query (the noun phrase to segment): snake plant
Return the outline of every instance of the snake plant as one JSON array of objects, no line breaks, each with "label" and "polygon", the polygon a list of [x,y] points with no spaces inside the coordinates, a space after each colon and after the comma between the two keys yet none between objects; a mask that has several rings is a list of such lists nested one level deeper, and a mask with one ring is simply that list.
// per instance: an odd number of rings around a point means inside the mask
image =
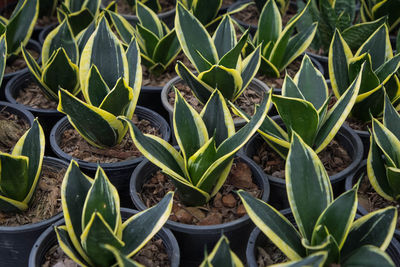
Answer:
[{"label": "snake plant", "polygon": [[110,10],[107,11],[116,30],[123,41],[127,45],[135,35],[137,39],[141,52],[141,56],[144,64],[152,74],[158,75],[165,71],[167,67],[171,64],[181,50],[181,48],[176,35],[175,29],[170,30],[157,16],[152,10],[140,2],[136,2],[136,9],[139,21],[136,25],[136,29],[124,18],[120,15]]},{"label": "snake plant", "polygon": [[362,21],[368,21],[375,20],[387,16],[388,20],[389,30],[392,31],[399,25],[400,21],[400,1],[396,0],[361,0],[361,5],[360,12]]},{"label": "snake plant", "polygon": [[218,90],[214,91],[209,100],[200,114],[195,111],[184,99],[177,89],[175,89],[176,98],[173,116],[173,126],[180,152],[171,145],[160,138],[152,135],[145,135],[128,119],[120,118],[128,123],[132,139],[140,152],[154,164],[160,167],[162,171],[170,177],[176,188],[181,201],[186,205],[195,206],[206,204],[213,196],[217,194],[227,177],[232,166],[235,153],[248,141],[258,128],[264,119],[268,110],[270,98],[265,98],[257,112],[251,120],[236,133],[232,117],[223,96]]},{"label": "snake plant", "polygon": [[73,36],[72,30],[65,19],[61,24],[54,29],[45,39],[42,49],[42,67],[40,67],[36,61],[28,51],[26,48],[22,47],[22,53],[29,69],[32,75],[42,90],[49,99],[57,101],[58,99],[58,91],[60,87],[75,95],[79,92],[79,71],[78,66],[79,58],[78,45]]},{"label": "snake plant", "polygon": [[[324,149],[333,139],[350,112],[356,100],[360,87],[362,75],[358,74],[357,78],[350,84],[345,92],[332,108],[328,109],[330,98],[327,85],[323,76],[313,65],[309,57],[305,54],[300,69],[293,79],[288,75],[285,76],[284,82],[282,88],[282,95],[273,95],[272,100],[287,130],[286,131],[268,116],[260,127],[258,131],[267,143],[280,155],[286,159],[291,140],[292,132],[297,132],[308,146],[312,146],[318,153]],[[247,120],[251,118],[233,104],[231,104],[233,111]]]},{"label": "snake plant", "polygon": [[0,211],[7,212],[24,211],[28,209],[31,200],[34,194],[37,185],[39,181],[43,161],[45,145],[45,137],[42,128],[37,119],[35,119],[31,127],[18,141],[13,149],[11,154],[0,152]]},{"label": "snake plant", "polygon": [[[284,15],[288,9],[289,7],[290,1],[288,0],[276,0],[276,3],[281,14]],[[254,0],[256,6],[260,13],[262,12],[263,8],[268,0]]]},{"label": "snake plant", "polygon": [[187,10],[182,4],[178,2],[175,22],[176,32],[183,51],[198,72],[197,76],[190,71],[181,61],[177,62],[176,70],[180,77],[187,83],[201,103],[205,104],[215,88],[221,91],[222,95],[229,100],[235,101],[248,86],[258,70],[260,63],[260,57],[261,47],[260,45],[249,55],[245,58],[241,58],[241,52],[247,41],[248,35],[248,30],[244,33],[238,42],[232,20],[229,15],[224,16],[212,38],[198,19]]},{"label": "snake plant", "polygon": [[88,27],[97,17],[99,15],[101,0],[65,0],[57,10],[57,16],[60,23],[66,19],[71,27],[74,36],[76,36],[82,31]]},{"label": "snake plant", "polygon": [[[101,266],[108,267],[118,262],[130,261],[129,258],[136,254],[161,228],[168,218],[172,208],[173,192],[169,192],[158,204],[129,218],[123,223],[120,212],[120,202],[117,190],[108,179],[103,169],[99,166],[93,180],[81,172],[77,163],[72,160],[64,177],[61,188],[61,200],[65,221],[65,225],[55,227],[59,245],[66,255],[81,266]],[[142,266],[132,261],[126,266]]]},{"label": "snake plant", "polygon": [[2,82],[6,65],[7,53],[7,44],[5,34],[2,34],[0,37],[0,84],[1,86]]},{"label": "snake plant", "polygon": [[370,182],[376,192],[384,198],[390,201],[399,201],[400,197],[400,180],[399,176],[400,170],[400,134],[399,129],[400,121],[400,117],[397,111],[393,106],[387,94],[385,94],[385,100],[383,118],[383,123],[374,118],[372,121],[372,132],[370,138],[370,148],[367,160],[367,171]]},{"label": "snake plant", "polygon": [[365,122],[370,120],[370,112],[374,117],[378,117],[382,115],[384,103],[384,93],[386,92],[391,101],[395,103],[400,95],[400,84],[398,76],[396,73],[400,65],[400,55],[393,56],[392,49],[389,38],[388,29],[386,25],[381,25],[358,50],[354,55],[352,53],[347,43],[337,30],[331,43],[328,60],[329,70],[329,74],[333,91],[336,97],[340,97],[353,80],[358,74],[361,65],[365,64],[363,71],[359,94],[357,97],[356,102],[351,113],[351,116]]},{"label": "snake plant", "polygon": [[334,199],[329,177],[322,163],[315,152],[294,131],[285,168],[286,188],[290,206],[297,227],[270,205],[253,197],[248,193],[242,190],[238,192],[247,212],[254,223],[287,257],[291,262],[284,266],[299,266],[299,262],[308,256],[325,254],[325,259],[315,266],[395,266],[388,255],[384,252],[391,241],[397,223],[397,210],[394,206],[378,210],[360,218],[356,219],[357,207],[357,192],[359,184],[357,184],[350,190],[341,194],[338,198]]},{"label": "snake plant", "polygon": [[120,142],[125,135],[128,129],[116,117],[122,115],[132,119],[141,87],[142,75],[140,61],[139,46],[134,38],[125,51],[122,43],[111,30],[105,17],[106,16],[102,16],[96,29],[88,40],[82,53],[79,65],[79,71],[80,85],[85,102],[79,99],[66,90],[62,89],[58,90],[59,98],[59,104],[57,109],[61,112],[66,114],[71,124],[82,136],[86,141],[95,146],[101,148],[114,146]]},{"label": "snake plant", "polygon": [[249,44],[246,51],[254,51],[256,46],[261,45],[261,62],[260,71],[270,77],[279,78],[282,71],[300,55],[306,50],[313,40],[317,30],[317,23],[312,23],[309,27],[305,28],[293,35],[296,26],[301,18],[306,12],[310,2],[310,0],[308,1],[307,6],[288,23],[282,31],[282,18],[275,0],[267,0],[262,10],[258,24],[258,28],[253,40]]},{"label": "snake plant", "polygon": [[229,241],[226,236],[223,235],[214,247],[210,254],[206,254],[204,259],[200,266],[201,267],[244,267],[243,263],[240,260],[236,254],[230,249],[229,245]]},{"label": "snake plant", "polygon": [[19,0],[9,19],[0,16],[0,34],[6,33],[7,51],[7,56],[15,55],[19,54],[21,48],[21,44],[25,46],[28,42],[32,34],[36,21],[38,17],[39,7],[39,0]]},{"label": "snake plant", "polygon": [[[386,18],[379,18],[376,20],[370,22],[360,23],[356,20],[356,0],[337,0],[333,1],[329,0],[311,0],[310,6],[297,25],[297,30],[301,31],[309,27],[314,22],[318,22],[318,30],[311,47],[317,51],[322,50],[325,55],[328,52],[329,46],[336,29],[341,33],[352,50],[357,50],[374,31],[380,26],[386,22]],[[305,6],[304,0],[297,0],[298,10],[302,10]]]}]

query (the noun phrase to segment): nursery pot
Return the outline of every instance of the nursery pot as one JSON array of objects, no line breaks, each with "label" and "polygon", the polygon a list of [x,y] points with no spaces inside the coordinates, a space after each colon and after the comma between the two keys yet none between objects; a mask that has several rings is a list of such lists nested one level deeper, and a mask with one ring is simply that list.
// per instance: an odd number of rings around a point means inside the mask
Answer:
[{"label": "nursery pot", "polygon": [[35,79],[32,76],[28,69],[21,74],[17,75],[8,82],[5,89],[5,96],[8,102],[16,104],[22,105],[36,117],[38,118],[41,125],[45,133],[45,136],[49,136],[51,130],[57,121],[65,115],[55,109],[46,109],[34,108],[30,106],[21,104],[16,101],[17,98],[21,90],[22,90],[28,85],[32,82],[36,83]]},{"label": "nursery pot", "polygon": [[[171,128],[173,128],[173,107],[168,101],[168,95],[171,90],[173,90],[173,86],[184,81],[178,76],[176,76],[176,77],[169,81],[163,88],[161,94],[161,100],[162,104],[167,112],[168,112],[170,121]],[[260,94],[265,96],[266,94],[269,90],[268,86],[259,80],[255,78],[254,78],[248,86],[248,88],[250,88],[255,91],[259,92]],[[246,124],[245,120],[241,118],[234,118],[234,124],[236,129],[238,129],[242,127]]]},{"label": "nursery pot", "polygon": [[[346,191],[351,190],[353,186],[357,183],[360,178],[364,176],[367,172],[366,166],[367,164],[367,160],[364,160],[359,166],[354,174],[346,178],[345,187]],[[358,204],[357,211],[363,216],[368,214],[369,213],[359,202]],[[396,229],[395,232],[394,236],[400,241],[400,229]],[[369,179],[368,182],[369,184]]]},{"label": "nursery pot", "polygon": [[14,114],[16,115],[23,120],[27,122],[31,127],[32,123],[33,125],[34,117],[31,112],[30,112],[23,107],[23,106],[6,102],[0,101],[0,111],[6,111],[12,114]]},{"label": "nursery pot", "polygon": [[141,89],[138,101],[138,105],[145,107],[154,111],[161,115],[169,124],[169,115],[167,111],[163,107],[161,100],[161,92],[163,88],[164,87],[158,86],[142,86]]},{"label": "nursery pot", "polygon": [[[344,191],[346,178],[354,173],[361,162],[363,153],[363,148],[361,140],[355,132],[351,128],[346,125],[342,125],[335,138],[338,142],[347,152],[353,160],[349,166],[343,170],[331,176],[330,179],[335,196],[339,195]],[[279,210],[289,208],[289,203],[287,197],[286,186],[285,179],[266,174],[270,183],[271,191],[270,203]],[[243,147],[243,151],[246,156],[253,158],[259,148],[265,141],[259,133],[251,138],[247,144]],[[280,125],[282,126],[282,120],[278,115],[271,118]]]},{"label": "nursery pot", "polygon": [[[143,156],[128,160],[112,163],[99,163],[89,162],[74,158],[70,155],[64,152],[59,146],[63,132],[66,130],[73,128],[66,116],[56,123],[56,124],[51,131],[50,138],[50,144],[53,151],[58,157],[67,161],[74,159],[79,165],[80,169],[90,177],[94,177],[98,166],[102,167],[113,185],[117,188],[121,201],[121,206],[126,207],[130,207],[132,206],[129,195],[129,178],[136,167],[144,158]],[[145,119],[149,121],[153,127],[158,128],[162,138],[167,141],[170,139],[170,129],[167,122],[158,114],[146,108],[140,106],[136,106],[135,113],[139,119]]]},{"label": "nursery pot", "polygon": [[[186,224],[168,220],[166,224],[167,228],[171,229],[177,239],[181,252],[181,262],[182,266],[198,266],[204,258],[204,250],[206,247],[209,253],[223,234],[229,239],[231,249],[244,261],[246,245],[244,241],[248,239],[250,233],[254,226],[247,214],[239,219],[226,223],[214,225],[202,226]],[[145,182],[155,173],[160,169],[147,160],[144,160],[135,170],[132,174],[130,184],[130,194],[135,206],[140,210],[144,210],[147,208],[141,199],[138,194],[141,190]],[[250,167],[253,175],[253,180],[263,191],[261,199],[268,201],[270,190],[268,181],[260,168],[250,159],[242,155],[237,155],[239,159]]]},{"label": "nursery pot", "polygon": [[[48,219],[37,223],[19,226],[0,226],[0,250],[1,266],[6,267],[27,266],[29,254],[32,247],[36,240],[44,230],[61,218],[64,214],[60,213]],[[50,157],[44,157],[43,165],[55,168],[55,169],[68,168],[68,164],[62,160]]]},{"label": "nursery pot", "polygon": [[[173,7],[173,9],[157,14],[158,18],[164,22],[170,28],[172,28],[174,24],[175,13],[175,9]],[[140,21],[136,15],[120,14],[121,15],[131,24],[134,26]],[[101,8],[105,9],[108,5],[112,0],[102,0],[101,7]],[[118,5],[118,1],[121,1],[121,0],[117,0],[117,1],[116,1]]]},{"label": "nursery pot", "polygon": [[[45,257],[50,248],[54,246],[58,243],[55,231],[54,230],[54,226],[59,226],[65,224],[64,218],[62,218],[46,229],[39,237],[34,244],[30,253],[29,258],[29,267],[35,267],[42,266],[45,262]],[[162,240],[169,258],[171,267],[179,267],[180,255],[178,244],[176,240],[171,231],[164,227],[154,236],[161,238]],[[138,211],[125,208],[121,208],[121,214],[122,220],[126,220],[138,212]]]},{"label": "nursery pot", "polygon": [[48,34],[53,30],[60,24],[57,23],[55,23],[44,27],[43,28],[39,34],[38,36],[38,40],[41,45],[43,45],[44,42]]},{"label": "nursery pot", "polygon": [[[0,100],[4,100],[5,98],[5,88],[8,82],[13,78],[19,75],[28,71],[27,67],[24,68],[15,72],[7,73],[4,74],[3,79],[1,86],[0,93]],[[37,61],[39,64],[41,61],[41,46],[38,42],[31,39],[27,44],[25,48],[33,50],[39,53],[39,57]],[[17,57],[16,56],[12,56],[6,60],[9,62],[11,62],[17,59]],[[22,58],[22,54],[20,54],[21,56]]]},{"label": "nursery pot", "polygon": [[[257,252],[257,247],[265,245],[269,238],[265,236],[257,226],[251,233],[247,246],[246,250],[247,266],[250,267],[257,267],[257,257],[256,250]],[[394,237],[386,250],[386,252],[392,259],[396,266],[400,266],[400,244]],[[286,209],[280,212],[294,225],[295,221],[290,209]],[[356,215],[357,220],[361,216]]]}]

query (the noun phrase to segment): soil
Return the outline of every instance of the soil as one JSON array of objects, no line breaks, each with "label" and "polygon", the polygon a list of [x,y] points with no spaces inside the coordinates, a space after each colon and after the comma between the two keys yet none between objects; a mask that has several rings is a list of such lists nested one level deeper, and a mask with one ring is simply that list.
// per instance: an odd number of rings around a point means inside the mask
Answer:
[{"label": "soil", "polygon": [[[257,262],[257,266],[262,267],[264,267],[279,263],[283,263],[288,261],[287,257],[268,239],[265,245],[263,246],[257,246],[256,257]],[[262,232],[259,234],[263,234]]]},{"label": "soil", "polygon": [[309,52],[310,52],[317,55],[327,57],[327,55],[328,51],[326,51],[322,48],[318,49],[320,50],[316,50],[312,48],[311,47],[311,46],[307,48],[306,51]]},{"label": "soil", "polygon": [[[361,181],[360,187],[358,191],[358,201],[361,206],[369,213],[377,210],[385,208],[389,206],[395,206],[397,209],[399,213],[400,211],[400,204],[395,202],[389,201],[380,196],[374,189],[370,183],[367,175],[364,175],[362,182]],[[396,229],[400,229],[400,216],[399,218],[398,216]]]},{"label": "soil", "polygon": [[[199,225],[214,225],[229,222],[238,219],[246,214],[245,209],[239,198],[234,192],[237,190],[242,189],[248,192],[255,197],[260,198],[262,194],[262,190],[257,185],[253,183],[252,173],[250,167],[245,163],[236,159],[225,183],[215,197],[211,199],[208,203],[202,206],[194,207],[188,207],[181,203],[178,194],[175,194],[173,206],[171,214],[169,218],[170,220],[186,224]],[[158,171],[143,185],[142,192],[137,193],[147,207],[155,206],[164,196],[167,192],[176,190],[170,179],[165,175]]]},{"label": "soil", "polygon": [[61,212],[62,212],[61,199],[61,185],[66,169],[57,169],[54,167],[50,167],[43,164],[40,178],[29,208],[27,211],[21,212],[4,213],[0,211],[0,226],[17,226],[36,223],[50,218]]},{"label": "soil", "polygon": [[57,16],[44,16],[42,17],[37,19],[35,27],[44,27],[58,22]]},{"label": "soil", "polygon": [[[136,13],[134,9],[130,6],[126,0],[121,0],[117,1],[117,10],[119,14],[130,15],[136,15]],[[160,14],[166,12],[175,8],[175,1],[167,0],[159,0],[159,2],[161,6],[162,9],[161,10],[158,14]]]},{"label": "soil", "polygon": [[[170,266],[168,255],[161,239],[153,238],[135,255],[131,258],[134,260],[146,266],[151,267],[166,266]],[[69,258],[57,244],[48,251],[45,256],[45,262],[40,266],[43,267],[79,267],[79,265]]]},{"label": "soil", "polygon": [[371,128],[371,123],[366,123],[361,121],[354,118],[348,117],[345,122],[347,124],[354,130],[364,131],[368,131],[368,128],[372,129]]},{"label": "soil", "polygon": [[35,82],[30,82],[30,83],[26,85],[26,87],[21,90],[19,90],[18,95],[16,99],[17,103],[37,109],[56,110],[57,108],[58,103],[49,99],[42,90],[39,85]]},{"label": "soil", "polygon": [[290,64],[286,67],[285,71],[282,71],[281,76],[278,78],[274,78],[268,77],[265,75],[259,72],[256,76],[256,78],[260,80],[266,84],[271,88],[282,88],[286,72],[290,77],[292,77],[293,78],[299,70],[301,66],[302,58],[297,58]]},{"label": "soil", "polygon": [[[17,55],[14,60],[10,60],[12,59],[10,58],[6,61],[5,74],[12,73],[25,68],[27,67],[25,60],[22,54],[21,53]],[[39,59],[40,55],[41,54],[36,51],[31,49],[27,49],[34,59],[37,60]]]},{"label": "soil", "polygon": [[[128,160],[139,157],[142,155],[135,145],[130,137],[129,131],[121,142],[121,143],[111,148],[103,149],[98,148],[91,145],[73,128],[65,130],[62,135],[61,140],[59,145],[62,150],[73,157],[88,162],[113,163]],[[158,129],[152,126],[148,120],[140,120],[134,115],[132,120],[139,129],[143,132],[161,137]]]},{"label": "soil", "polygon": [[[333,139],[325,149],[318,154],[318,156],[322,162],[329,176],[331,176],[338,173],[346,168],[351,164],[352,160],[345,149],[334,139]],[[252,156],[253,160],[264,170],[264,172],[275,177],[285,179],[285,163],[284,159],[271,148],[270,149],[269,145],[264,141],[257,151],[256,155]]]},{"label": "soil", "polygon": [[[261,103],[263,95],[260,95],[260,92],[255,90],[251,89],[251,83],[239,97],[234,103],[236,105],[240,107],[245,113],[249,115],[253,115],[255,110],[255,104]],[[183,83],[184,82],[180,82],[174,85],[181,93],[185,100],[199,113],[200,113],[204,106],[194,95],[190,87]],[[174,106],[175,100],[175,94],[172,90],[168,94],[168,101],[171,106]],[[231,112],[234,119],[239,117]]]},{"label": "soil", "polygon": [[222,5],[222,7],[228,6],[236,2],[236,0],[223,0]]},{"label": "soil", "polygon": [[0,151],[2,152],[9,153],[22,135],[29,129],[29,123],[16,115],[0,109]]},{"label": "soil", "polygon": [[[258,25],[260,14],[255,4],[253,4],[246,7],[246,8],[239,12],[234,14],[233,17],[242,22],[249,25],[255,26],[257,27]],[[289,5],[289,7],[287,11],[282,18],[282,23],[283,27],[287,24],[290,19],[296,14],[296,9],[293,7]]]}]

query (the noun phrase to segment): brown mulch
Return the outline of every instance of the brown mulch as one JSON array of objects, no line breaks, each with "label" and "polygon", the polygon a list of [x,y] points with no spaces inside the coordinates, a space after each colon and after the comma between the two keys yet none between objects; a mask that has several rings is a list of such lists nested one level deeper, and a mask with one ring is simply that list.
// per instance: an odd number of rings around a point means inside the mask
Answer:
[{"label": "brown mulch", "polygon": [[352,129],[362,131],[368,131],[368,128],[372,129],[371,123],[366,123],[356,119],[357,118],[348,117],[345,122],[345,123],[349,125]]},{"label": "brown mulch", "polygon": [[[142,155],[135,145],[130,137],[129,131],[121,142],[121,143],[111,148],[101,149],[91,145],[73,128],[64,131],[59,145],[62,150],[73,157],[89,162],[112,163],[131,159],[139,157]],[[145,120],[139,120],[135,115],[132,120],[139,129],[144,133],[160,136],[159,130],[151,125],[149,121]]]},{"label": "brown mulch", "polygon": [[291,77],[293,78],[299,70],[301,66],[302,58],[298,58],[288,65],[284,71],[282,71],[281,76],[278,78],[272,78],[265,75],[259,72],[256,76],[256,78],[260,80],[266,84],[271,88],[282,88],[282,87],[286,73]]},{"label": "brown mulch", "polygon": [[37,187],[28,210],[23,212],[4,213],[0,211],[0,226],[17,226],[36,223],[50,218],[62,211],[61,200],[61,185],[66,169],[56,169],[53,167],[49,167],[43,164],[42,171]]},{"label": "brown mulch", "polygon": [[[346,168],[351,164],[352,160],[345,149],[334,139],[333,139],[325,149],[318,154],[318,156],[322,162],[329,176],[331,176],[338,173]],[[257,154],[252,157],[255,162],[264,170],[264,172],[272,176],[284,179],[285,177],[285,163],[284,159],[271,148],[270,149],[269,145],[264,141],[257,151]]]},{"label": "brown mulch", "polygon": [[[27,67],[25,60],[22,54],[18,54],[14,60],[7,60],[5,70],[4,72],[5,74],[12,73],[25,68]],[[27,49],[34,59],[36,60],[39,58],[40,54],[36,51],[31,49]]]},{"label": "brown mulch", "polygon": [[29,123],[16,115],[0,109],[0,151],[2,152],[9,153],[22,135],[29,129]]},{"label": "brown mulch", "polygon": [[48,98],[37,83],[35,82],[31,82],[24,88],[19,91],[19,94],[16,99],[17,102],[26,106],[30,106],[30,107],[39,109],[56,110],[57,108],[58,103],[49,99]]},{"label": "brown mulch", "polygon": [[[256,254],[257,266],[260,267],[264,267],[279,263],[283,263],[288,261],[288,258],[282,253],[278,247],[277,247],[268,239],[265,245],[263,246],[257,246],[256,249],[257,249]],[[263,235],[262,231],[260,234]]]},{"label": "brown mulch", "polygon": [[[123,0],[119,0],[118,2],[117,0],[117,10],[119,14],[132,15],[136,15],[136,13],[134,9],[129,5],[127,1]],[[159,14],[162,13],[166,12],[175,8],[175,1],[167,0],[159,0],[159,2],[162,8]]]},{"label": "brown mulch", "polygon": [[[254,111],[255,104],[261,103],[263,95],[260,95],[260,92],[255,90],[251,88],[253,84],[250,84],[248,88],[244,90],[244,91],[234,103],[242,109],[245,113],[249,115],[253,115],[255,110]],[[190,87],[183,83],[184,82],[180,82],[174,85],[181,93],[185,100],[199,113],[200,113],[204,106],[194,95]],[[171,106],[174,106],[175,100],[175,94],[172,89],[168,94],[168,101]],[[235,119],[237,116],[231,112],[231,114]]]},{"label": "brown mulch", "polygon": [[[136,254],[132,258],[132,259],[148,267],[170,266],[170,262],[164,245],[161,239],[153,238]],[[40,267],[79,267],[79,265],[69,258],[57,244],[52,247],[45,255],[45,262]]]},{"label": "brown mulch", "polygon": [[[368,212],[371,212],[388,207],[388,206],[392,206],[396,207],[398,212],[400,212],[400,204],[395,202],[389,201],[380,196],[374,189],[370,183],[367,175],[364,175],[358,191],[358,201],[361,206]],[[396,229],[400,229],[400,217],[398,217],[397,220],[397,224]]]},{"label": "brown mulch", "polygon": [[[252,173],[250,168],[246,163],[236,160],[233,165],[225,183],[215,197],[211,199],[208,203],[202,206],[194,207],[189,207],[181,203],[178,194],[175,194],[172,212],[169,219],[177,222],[195,225],[214,225],[229,222],[238,219],[246,214],[244,207],[239,198],[234,192],[237,190],[242,189],[248,192],[258,198],[262,196],[262,191],[257,185],[253,183]],[[151,179],[144,184],[142,191],[138,194],[147,207],[155,206],[165,195],[168,191],[174,191],[175,187],[167,176],[158,171]]]}]

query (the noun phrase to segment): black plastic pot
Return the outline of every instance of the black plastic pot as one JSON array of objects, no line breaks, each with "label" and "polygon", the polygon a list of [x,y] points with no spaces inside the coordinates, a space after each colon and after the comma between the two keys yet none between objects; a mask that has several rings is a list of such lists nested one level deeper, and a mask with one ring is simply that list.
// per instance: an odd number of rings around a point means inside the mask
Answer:
[{"label": "black plastic pot", "polygon": [[0,101],[0,111],[6,111],[12,114],[14,114],[16,115],[25,121],[31,126],[32,125],[34,120],[34,115],[33,117],[32,113],[27,110],[22,106],[21,105],[13,104],[6,102]]},{"label": "black plastic pot", "polygon": [[[367,162],[365,159],[359,166],[355,173],[352,175],[346,178],[345,187],[346,191],[352,189],[352,187],[358,182],[358,178],[359,180],[361,176],[363,178],[367,171],[366,168]],[[366,216],[369,212],[359,203],[357,209],[358,213],[359,213],[364,216],[365,214]],[[395,232],[395,236],[400,242],[400,229],[396,229]]]},{"label": "black plastic pot", "polygon": [[[182,80],[179,76],[176,76],[176,77],[170,80],[163,88],[161,92],[161,101],[164,108],[168,113],[169,115],[170,122],[171,128],[173,128],[172,124],[173,120],[173,107],[168,101],[168,95],[171,90],[172,90],[174,85],[183,81]],[[255,78],[254,77],[248,87],[258,92],[262,95],[265,95],[269,90],[268,86],[259,80]],[[234,118],[234,120],[235,128],[238,129],[242,127],[246,122],[244,119],[240,118]]]},{"label": "black plastic pot", "polygon": [[[229,238],[231,249],[240,257],[244,260],[245,256],[245,249],[246,245],[244,241],[248,239],[250,233],[254,226],[247,214],[239,219],[231,222],[217,225],[201,226],[185,224],[168,220],[166,226],[171,229],[177,239],[182,254],[181,259],[182,266],[198,266],[204,256],[204,250],[206,246],[209,253],[223,233]],[[139,210],[143,210],[147,208],[138,195],[144,184],[159,168],[147,160],[144,160],[135,170],[132,174],[130,184],[130,192],[133,203]],[[254,183],[258,185],[263,191],[262,199],[268,202],[270,190],[268,181],[260,168],[250,159],[242,155],[238,155],[239,159],[249,165],[253,174]]]},{"label": "black plastic pot", "polygon": [[[27,266],[29,254],[32,247],[36,240],[44,230],[61,218],[64,214],[60,213],[51,218],[37,223],[27,225],[11,227],[0,226],[0,250],[1,266],[6,267]],[[68,164],[64,161],[50,157],[44,157],[43,165],[53,167],[60,170],[61,168],[68,169]]]},{"label": "black plastic pot", "polygon": [[[265,245],[269,238],[263,234],[259,228],[255,228],[252,232],[248,241],[246,252],[247,264],[248,267],[257,267],[257,257],[256,255],[257,247]],[[400,244],[394,237],[391,242],[386,251],[393,261],[396,266],[400,266]],[[288,218],[291,223],[296,223],[290,209],[286,209],[280,212],[287,218]],[[356,215],[356,219],[360,217],[359,215]]]},{"label": "black plastic pot", "polygon": [[[137,158],[114,163],[97,163],[89,162],[74,158],[62,150],[59,146],[60,140],[63,132],[68,129],[73,129],[67,117],[64,117],[55,125],[51,131],[50,138],[50,144],[53,151],[58,157],[67,161],[73,159],[78,162],[80,169],[85,173],[91,177],[94,177],[99,164],[103,168],[110,180],[117,189],[121,200],[121,206],[126,207],[133,207],[129,195],[129,180],[133,171],[145,157],[142,156]],[[153,127],[158,128],[163,139],[169,142],[170,136],[170,129],[167,122],[158,114],[146,108],[140,106],[136,106],[135,113],[139,119],[145,119],[149,121]]]},{"label": "black plastic pot", "polygon": [[[335,196],[337,196],[343,192],[345,188],[345,179],[354,173],[361,162],[363,153],[363,146],[361,141],[357,134],[349,127],[343,124],[335,137],[335,138],[345,149],[353,160],[349,166],[340,172],[331,176],[330,179]],[[270,183],[271,190],[270,203],[276,208],[280,210],[288,208],[289,206],[286,189],[286,184],[284,179],[276,177],[266,174],[267,177]],[[256,154],[259,147],[266,141],[258,134],[251,138],[247,144],[242,148],[245,155],[251,158]],[[278,115],[271,118],[279,124],[282,125],[282,120]]]},{"label": "black plastic pot", "polygon": [[[57,244],[57,238],[54,230],[54,226],[59,226],[65,224],[65,222],[63,218],[56,222],[45,231],[40,236],[36,241],[33,246],[29,256],[29,267],[38,267],[43,265],[45,261],[45,256],[48,251],[52,247]],[[178,267],[180,259],[180,253],[177,241],[173,235],[170,230],[169,230],[164,227],[155,236],[161,238],[166,249],[166,251],[170,260],[170,267]],[[121,215],[123,220],[125,220],[137,213],[137,211],[125,208],[121,208]]]},{"label": "black plastic pot", "polygon": [[163,88],[164,87],[156,86],[142,86],[141,89],[138,101],[138,105],[148,108],[156,112],[162,116],[169,124],[170,120],[168,112],[163,107],[161,99],[161,92]]},{"label": "black plastic pot", "polygon": [[58,23],[56,23],[43,27],[38,36],[38,40],[41,45],[43,45],[44,41],[47,36],[52,30],[58,26]]},{"label": "black plastic pot", "polygon": [[[46,137],[50,136],[50,132],[53,127],[61,118],[65,116],[65,115],[55,109],[43,109],[35,108],[25,105],[19,104],[16,100],[18,96],[20,91],[28,86],[31,82],[35,82],[35,81],[30,72],[28,70],[16,76],[9,81],[5,89],[5,96],[7,101],[11,103],[22,105],[26,109],[31,112],[34,116],[38,118],[40,123],[43,128]],[[46,140],[46,144],[49,144],[48,140]]]},{"label": "black plastic pot", "polygon": [[[174,25],[175,13],[175,9],[171,9],[171,10],[157,14],[158,18],[164,22],[168,27],[172,28]],[[139,21],[138,17],[134,15],[120,14],[121,15],[131,24],[134,26],[139,22]],[[101,7],[102,8],[104,9],[112,0],[102,0]],[[119,0],[115,1],[118,2],[118,1]]]},{"label": "black plastic pot", "polygon": [[[2,83],[0,89],[0,100],[5,100],[5,88],[8,82],[13,78],[23,73],[28,71],[27,67],[24,68],[15,72],[10,73],[6,73],[4,74]],[[38,42],[31,39],[25,48],[33,50],[39,53],[39,57],[37,61],[39,64],[41,61],[41,46]],[[6,60],[9,62],[11,62],[17,58],[14,56],[12,56]]]}]

